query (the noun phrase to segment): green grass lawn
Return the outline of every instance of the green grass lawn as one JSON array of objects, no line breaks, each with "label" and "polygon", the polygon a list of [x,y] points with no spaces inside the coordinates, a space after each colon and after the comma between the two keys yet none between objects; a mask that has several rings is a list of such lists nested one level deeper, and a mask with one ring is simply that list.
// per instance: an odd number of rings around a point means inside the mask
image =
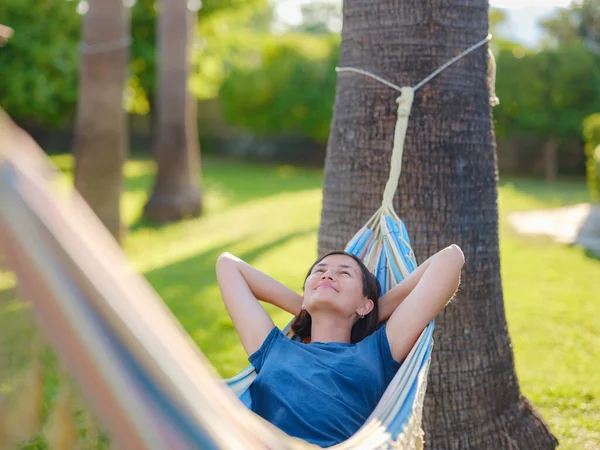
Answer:
[{"label": "green grass lawn", "polygon": [[[316,256],[317,233],[320,217],[322,172],[285,166],[271,167],[207,160],[203,164],[205,213],[203,217],[159,228],[150,227],[137,221],[152,184],[153,165],[146,161],[130,161],[126,167],[126,192],[123,197],[123,218],[131,230],[124,240],[124,248],[136,267],[149,280],[222,376],[231,376],[248,364],[220,298],[214,274],[215,260],[222,251],[230,251],[299,291],[305,272]],[[544,239],[523,238],[512,233],[507,224],[507,216],[511,211],[559,206],[588,200],[584,181],[562,181],[552,188],[533,180],[509,180],[501,182],[500,201],[501,262],[507,315],[515,352],[517,369],[524,394],[535,404],[561,442],[561,449],[600,449],[600,333],[598,315],[600,296],[600,261],[589,256],[581,249],[555,244]],[[11,277],[0,274],[0,301],[11,294]],[[70,156],[54,157],[58,166],[68,174],[71,166]],[[289,319],[288,314],[270,309],[277,324],[284,325]],[[0,315],[6,317],[6,309]]]},{"label": "green grass lawn", "polygon": [[523,392],[536,406],[561,442],[561,449],[599,449],[600,443],[600,261],[580,248],[556,244],[546,239],[534,239],[516,235],[507,225],[507,217],[510,211],[564,206],[589,200],[584,181],[563,181],[552,187],[530,180],[513,180],[500,183],[500,232],[501,264],[504,294],[509,329],[514,346],[517,370]]}]

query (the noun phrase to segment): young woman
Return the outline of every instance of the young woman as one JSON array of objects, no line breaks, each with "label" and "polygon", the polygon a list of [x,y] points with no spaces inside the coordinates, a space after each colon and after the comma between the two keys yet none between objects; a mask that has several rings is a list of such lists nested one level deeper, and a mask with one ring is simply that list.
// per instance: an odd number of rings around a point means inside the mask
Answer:
[{"label": "young woman", "polygon": [[[424,328],[445,306],[458,288],[464,257],[460,247],[453,245],[440,251],[423,263],[401,283],[380,298],[380,284],[357,257],[343,252],[333,252],[317,260],[310,269],[305,281],[304,295],[300,295],[227,252],[219,257],[216,268],[218,281],[224,302],[245,350],[258,374],[251,388],[252,410],[290,435],[324,447],[337,444],[352,436],[365,422]],[[275,325],[258,300],[273,304],[298,317],[292,328],[303,342],[288,340]]]}]

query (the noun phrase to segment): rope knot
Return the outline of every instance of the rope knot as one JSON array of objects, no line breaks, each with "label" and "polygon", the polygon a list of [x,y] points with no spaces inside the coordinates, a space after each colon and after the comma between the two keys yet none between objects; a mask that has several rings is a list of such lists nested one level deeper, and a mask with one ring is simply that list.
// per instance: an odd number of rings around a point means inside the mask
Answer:
[{"label": "rope knot", "polygon": [[414,89],[411,87],[402,87],[400,91],[401,95],[395,99],[398,106],[398,116],[403,116],[409,117],[411,109],[414,98]]}]

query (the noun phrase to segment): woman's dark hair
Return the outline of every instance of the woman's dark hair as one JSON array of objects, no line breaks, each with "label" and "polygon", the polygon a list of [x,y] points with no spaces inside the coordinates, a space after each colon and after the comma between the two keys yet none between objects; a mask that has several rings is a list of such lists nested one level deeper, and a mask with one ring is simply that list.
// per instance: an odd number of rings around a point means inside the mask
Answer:
[{"label": "woman's dark hair", "polygon": [[[352,254],[342,251],[333,251],[319,258],[310,268],[306,276],[305,282],[310,275],[314,267],[325,258],[331,255],[344,255],[353,258],[357,263],[362,273],[363,293],[366,297],[372,300],[374,304],[372,311],[356,322],[351,331],[351,343],[357,343],[377,330],[378,324],[378,301],[381,291],[380,285],[378,279],[372,274],[358,257]],[[300,314],[294,322],[291,327],[297,337],[304,341],[311,336],[312,319],[308,311],[302,310]]]}]

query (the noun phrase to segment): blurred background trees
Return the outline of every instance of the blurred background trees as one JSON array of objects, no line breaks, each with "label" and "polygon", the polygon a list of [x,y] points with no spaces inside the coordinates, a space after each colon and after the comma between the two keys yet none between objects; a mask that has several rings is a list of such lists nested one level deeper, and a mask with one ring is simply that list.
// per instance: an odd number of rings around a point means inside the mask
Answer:
[{"label": "blurred background trees", "polygon": [[[339,4],[323,1],[303,5],[299,23],[283,23],[274,12],[275,3],[264,0],[206,0],[201,3],[190,62],[189,87],[198,102],[198,128],[203,152],[302,163],[322,163],[332,115],[341,13]],[[558,175],[584,175],[586,166],[582,129],[584,118],[600,110],[600,14],[596,0],[584,0],[564,9],[558,9],[543,21],[544,37],[534,49],[498,36],[492,44],[498,63],[497,93],[501,103],[494,111],[501,173],[543,176],[550,181]],[[15,30],[14,36],[0,51],[0,96],[3,107],[47,148],[59,150],[70,149],[77,94],[78,45],[84,1],[48,0],[32,8],[32,0],[4,0],[0,6],[1,21]],[[125,1],[131,9],[131,59],[124,102],[130,116],[131,144],[133,153],[150,153],[154,117],[157,111],[156,30],[157,11],[154,0]],[[492,33],[507,19],[504,12],[496,9],[491,12]],[[43,20],[50,15],[56,20]]]}]

